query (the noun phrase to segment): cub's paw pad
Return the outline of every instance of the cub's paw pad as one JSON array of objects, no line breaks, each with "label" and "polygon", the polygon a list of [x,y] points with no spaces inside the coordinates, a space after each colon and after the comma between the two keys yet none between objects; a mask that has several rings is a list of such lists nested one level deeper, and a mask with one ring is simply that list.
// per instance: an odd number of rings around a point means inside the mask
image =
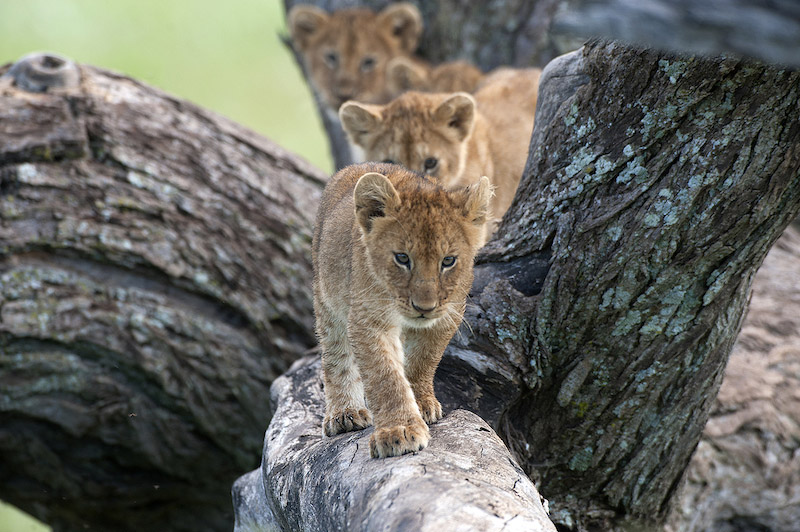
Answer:
[{"label": "cub's paw pad", "polygon": [[402,455],[408,453],[420,451],[428,445],[429,437],[429,432],[426,425],[421,423],[418,425],[399,425],[386,428],[376,429],[370,439],[370,454],[372,458],[382,458]]},{"label": "cub's paw pad", "polygon": [[366,409],[347,408],[331,412],[324,417],[323,427],[325,435],[330,437],[341,433],[363,429],[372,425],[372,418],[370,412]]},{"label": "cub's paw pad", "polygon": [[443,416],[442,408],[440,402],[435,397],[431,396],[430,397],[418,399],[417,403],[422,417],[426,423],[431,424],[441,419]]}]

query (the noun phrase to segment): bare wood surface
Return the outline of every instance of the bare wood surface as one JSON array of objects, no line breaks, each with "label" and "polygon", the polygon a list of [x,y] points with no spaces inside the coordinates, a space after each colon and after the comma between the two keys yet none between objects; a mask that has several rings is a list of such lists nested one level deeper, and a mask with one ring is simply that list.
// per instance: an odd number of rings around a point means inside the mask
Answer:
[{"label": "bare wood surface", "polygon": [[800,66],[800,58],[796,52],[800,46],[800,8],[794,0],[772,0],[768,2],[754,2],[746,0],[706,0],[701,3],[691,0],[568,0],[552,21],[552,29],[556,34],[578,36],[585,38],[600,37],[663,50],[706,55],[729,54],[757,59],[770,63],[795,67]]}]

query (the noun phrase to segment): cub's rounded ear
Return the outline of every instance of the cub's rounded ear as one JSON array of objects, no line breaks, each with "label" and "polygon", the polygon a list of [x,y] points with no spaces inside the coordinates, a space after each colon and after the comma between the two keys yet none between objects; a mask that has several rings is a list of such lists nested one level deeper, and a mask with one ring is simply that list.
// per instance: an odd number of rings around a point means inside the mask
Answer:
[{"label": "cub's rounded ear", "polygon": [[329,14],[321,9],[311,5],[302,4],[298,4],[289,11],[288,18],[288,24],[290,33],[293,41],[298,47],[301,52],[306,50],[312,37],[316,33],[328,22]]},{"label": "cub's rounded ear", "polygon": [[475,225],[483,225],[488,221],[490,214],[490,207],[491,199],[494,195],[494,188],[491,184],[488,176],[482,176],[478,183],[467,186],[463,189],[465,194],[464,213],[467,219]]},{"label": "cub's rounded ear", "polygon": [[363,104],[353,101],[347,101],[339,108],[339,117],[345,132],[354,144],[364,147],[370,137],[380,126],[382,122],[381,110],[382,106]]},{"label": "cub's rounded ear", "polygon": [[428,74],[427,70],[423,65],[415,63],[412,59],[402,56],[394,58],[388,63],[386,73],[387,84],[390,90],[395,96],[410,90],[424,90],[428,88]]},{"label": "cub's rounded ear", "polygon": [[401,203],[397,191],[387,177],[379,173],[371,172],[361,176],[356,184],[354,192],[355,213],[357,219],[365,234],[371,232],[373,219],[384,216],[387,208],[397,207]]},{"label": "cub's rounded ear", "polygon": [[390,4],[379,13],[379,26],[390,28],[391,35],[395,38],[399,40],[401,48],[408,53],[414,52],[418,46],[423,27],[422,17],[417,7],[411,3],[403,2]]},{"label": "cub's rounded ear", "polygon": [[462,141],[468,137],[471,133],[474,122],[476,103],[472,96],[463,92],[453,94],[440,104],[438,108],[434,111],[434,117],[437,122],[446,126],[452,130],[458,140]]}]

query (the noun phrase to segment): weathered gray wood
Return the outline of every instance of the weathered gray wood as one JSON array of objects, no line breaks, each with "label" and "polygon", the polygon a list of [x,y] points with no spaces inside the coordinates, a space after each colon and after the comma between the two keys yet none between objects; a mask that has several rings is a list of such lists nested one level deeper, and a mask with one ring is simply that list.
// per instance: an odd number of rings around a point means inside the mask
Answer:
[{"label": "weathered gray wood", "polygon": [[235,515],[234,532],[278,532],[280,528],[269,506],[264,485],[261,467],[238,478],[234,483],[232,489],[232,498]]},{"label": "weathered gray wood", "polygon": [[[235,478],[257,464],[264,428],[269,421],[268,390],[272,381],[314,344],[309,247],[313,217],[325,175],[268,141],[227,120],[122,76],[52,57],[0,78],[0,429],[0,496],[60,530],[89,528],[111,530],[228,530],[233,522],[228,489]],[[44,92],[22,91],[18,83]],[[31,74],[37,83],[21,83]]]},{"label": "weathered gray wood", "polygon": [[[255,474],[239,481],[241,490],[263,482],[269,507],[282,530],[369,532],[377,530],[452,531],[555,531],[543,508],[538,492],[491,428],[477,416],[464,410],[451,411],[439,422],[431,426],[431,444],[419,453],[381,460],[370,459],[368,441],[372,429],[344,434],[331,438],[323,437],[321,427],[324,411],[324,399],[318,357],[298,361],[288,374],[275,381],[272,388],[272,403],[276,409],[265,438],[264,457],[260,476]],[[237,532],[258,530],[259,510],[241,503],[237,508]]]},{"label": "weathered gray wood", "polygon": [[585,37],[601,37],[666,50],[713,55],[724,53],[759,59],[767,62],[800,67],[800,4],[793,0],[771,0],[767,2],[754,2],[750,0],[705,0],[701,2],[693,0],[568,0],[553,20],[551,27],[555,33]]}]

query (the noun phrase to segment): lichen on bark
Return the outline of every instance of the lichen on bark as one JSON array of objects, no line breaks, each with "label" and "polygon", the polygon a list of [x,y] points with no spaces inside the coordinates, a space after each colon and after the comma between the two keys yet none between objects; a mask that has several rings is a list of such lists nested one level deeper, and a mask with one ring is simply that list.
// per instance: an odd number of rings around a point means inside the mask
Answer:
[{"label": "lichen on bark", "polygon": [[[658,519],[663,513],[703,427],[744,312],[752,277],[774,241],[800,210],[800,157],[799,74],[761,65],[723,58],[679,57],[597,42],[580,51],[588,79],[547,122],[537,121],[531,155],[515,201],[483,260],[508,260],[547,250],[553,261],[534,307],[526,353],[545,372],[522,380],[533,385],[506,413],[514,430],[507,438],[522,437],[530,444],[525,459],[544,493],[595,498],[598,508]],[[514,364],[524,374],[531,371],[523,364]],[[519,314],[513,303],[504,312]]]}]

